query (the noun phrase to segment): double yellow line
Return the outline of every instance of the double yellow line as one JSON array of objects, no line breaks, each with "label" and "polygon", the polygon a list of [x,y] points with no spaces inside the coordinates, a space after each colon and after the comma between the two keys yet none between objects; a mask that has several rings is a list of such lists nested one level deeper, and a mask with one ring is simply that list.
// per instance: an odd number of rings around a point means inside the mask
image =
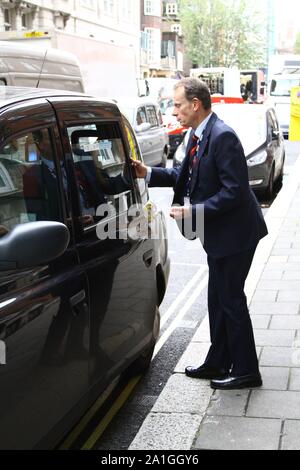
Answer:
[{"label": "double yellow line", "polygon": [[[81,448],[81,450],[91,450],[100,438],[110,423],[125,403],[132,392],[143,376],[142,374],[134,377],[127,383],[125,387],[96,427]],[[117,385],[119,381],[119,376],[115,380],[105,391],[92,406],[87,413],[86,413],[59,447],[60,450],[69,450],[80,435],[86,428],[87,425],[96,414],[109,396]]]}]

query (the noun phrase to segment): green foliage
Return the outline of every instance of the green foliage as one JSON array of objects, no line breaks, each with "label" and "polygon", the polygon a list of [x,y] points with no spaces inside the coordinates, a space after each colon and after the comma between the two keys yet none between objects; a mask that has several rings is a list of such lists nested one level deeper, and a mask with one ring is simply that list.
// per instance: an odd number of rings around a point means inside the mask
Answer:
[{"label": "green foliage", "polygon": [[252,3],[245,0],[179,0],[179,16],[183,31],[186,51],[193,64],[200,67],[229,67],[236,66],[241,69],[253,67],[257,68],[264,65],[266,53],[266,21],[262,14],[254,11]]},{"label": "green foliage", "polygon": [[295,43],[294,48],[294,53],[296,54],[300,54],[300,30],[297,34]]}]

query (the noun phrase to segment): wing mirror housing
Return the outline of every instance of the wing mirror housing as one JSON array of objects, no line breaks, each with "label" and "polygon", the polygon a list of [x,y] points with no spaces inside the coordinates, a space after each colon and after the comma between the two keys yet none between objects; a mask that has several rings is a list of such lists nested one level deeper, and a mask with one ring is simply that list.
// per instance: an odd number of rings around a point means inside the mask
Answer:
[{"label": "wing mirror housing", "polygon": [[15,226],[12,231],[0,238],[0,270],[20,269],[31,268],[50,262],[64,253],[68,245],[70,237],[69,231],[66,225],[58,222],[44,221],[26,223]]}]

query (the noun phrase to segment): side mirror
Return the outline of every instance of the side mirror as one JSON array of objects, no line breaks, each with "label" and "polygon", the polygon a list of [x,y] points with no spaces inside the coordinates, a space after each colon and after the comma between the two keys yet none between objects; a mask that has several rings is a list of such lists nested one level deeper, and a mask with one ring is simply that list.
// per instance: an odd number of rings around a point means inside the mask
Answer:
[{"label": "side mirror", "polygon": [[70,237],[68,228],[63,224],[58,222],[44,221],[39,222],[33,222],[17,225],[12,231],[8,233],[0,239],[0,270],[18,269],[31,268],[48,262],[63,254],[68,245]]},{"label": "side mirror", "polygon": [[138,133],[147,131],[151,128],[151,124],[149,123],[142,123],[142,124],[135,126],[135,131]]}]

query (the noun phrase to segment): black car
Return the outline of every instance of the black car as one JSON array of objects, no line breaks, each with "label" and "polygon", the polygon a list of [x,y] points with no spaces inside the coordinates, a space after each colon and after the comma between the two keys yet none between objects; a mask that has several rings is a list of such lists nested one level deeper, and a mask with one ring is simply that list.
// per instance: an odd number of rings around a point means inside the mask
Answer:
[{"label": "black car", "polygon": [[0,449],[52,448],[108,385],[129,367],[141,371],[149,366],[159,329],[159,306],[164,296],[169,269],[165,223],[161,211],[151,215],[148,191],[143,180],[134,179],[128,157],[141,158],[133,130],[114,103],[104,102],[82,95],[51,90],[25,89],[2,87],[0,98],[0,400]]}]

